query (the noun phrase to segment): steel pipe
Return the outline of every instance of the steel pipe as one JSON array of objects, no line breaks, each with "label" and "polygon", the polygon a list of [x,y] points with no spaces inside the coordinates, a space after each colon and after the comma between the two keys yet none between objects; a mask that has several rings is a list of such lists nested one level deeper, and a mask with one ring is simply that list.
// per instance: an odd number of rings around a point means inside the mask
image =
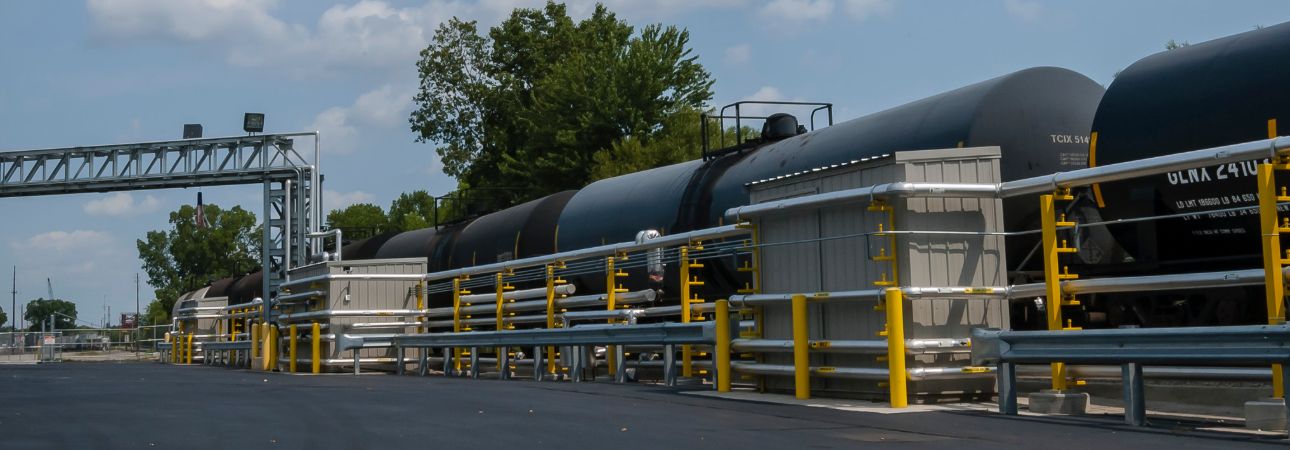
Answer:
[{"label": "steel pipe", "polygon": [[[935,379],[949,379],[972,378],[991,376],[993,370],[984,370],[980,368],[958,367],[920,367],[907,369],[907,378],[912,381],[919,381]],[[866,380],[884,382],[888,380],[889,371],[885,368],[832,367],[811,366],[810,371],[811,377]],[[793,365],[788,365],[735,362],[731,366],[735,371],[754,375],[773,376],[794,376],[794,369]]]},{"label": "steel pipe", "polygon": [[326,295],[326,291],[320,290],[311,290],[313,291],[308,291],[283,295],[276,297],[277,301],[283,303],[292,303],[302,299],[306,300],[318,297],[323,297]]},{"label": "steel pipe", "polygon": [[718,239],[748,234],[751,230],[735,225],[722,226],[663,236],[640,243],[632,241],[605,245],[558,253],[477,266],[430,273],[425,276],[426,281],[434,281],[476,274],[501,272],[512,269],[537,266],[558,262],[613,255],[638,251],[686,244],[693,241]]},{"label": "steel pipe", "polygon": [[1290,148],[1290,138],[1274,138],[1178,153],[1149,158],[1034,177],[1002,183],[999,190],[1000,197],[1009,197],[1050,192],[1059,189],[1142,177],[1195,168],[1274,157]]},{"label": "steel pipe", "polygon": [[[869,354],[887,354],[888,348],[886,340],[810,340],[808,346],[812,351],[826,353]],[[970,338],[947,338],[945,339],[906,339],[906,355],[926,354],[959,353],[970,353]],[[762,339],[737,339],[732,341],[732,347],[736,352],[790,353],[793,349],[791,340]]]},{"label": "steel pipe", "polygon": [[[1150,379],[1223,380],[1231,380],[1265,382],[1271,381],[1272,372],[1270,367],[1221,367],[1199,366],[1143,366],[1143,376]],[[1093,378],[1102,378],[1117,379],[1122,377],[1122,370],[1120,366],[1067,365],[1067,371],[1073,377],[1086,379]],[[1017,376],[1038,377],[1048,378],[1051,374],[1048,365],[1017,365]]]},{"label": "steel pipe", "polygon": [[[547,293],[545,287],[529,289],[503,292],[503,300],[524,300],[534,298],[545,297]],[[461,302],[466,303],[496,302],[496,293],[488,293],[486,294],[473,294],[460,296]],[[569,295],[574,293],[576,289],[574,284],[564,284],[554,286],[555,294],[560,295]],[[543,301],[543,307],[545,307],[545,301]]]},{"label": "steel pipe", "polygon": [[998,196],[1001,187],[997,184],[931,183],[896,182],[823,193],[730,208],[725,213],[725,219],[734,223],[757,217],[774,214],[784,214],[803,209],[815,209],[871,201],[879,197],[987,198]]}]

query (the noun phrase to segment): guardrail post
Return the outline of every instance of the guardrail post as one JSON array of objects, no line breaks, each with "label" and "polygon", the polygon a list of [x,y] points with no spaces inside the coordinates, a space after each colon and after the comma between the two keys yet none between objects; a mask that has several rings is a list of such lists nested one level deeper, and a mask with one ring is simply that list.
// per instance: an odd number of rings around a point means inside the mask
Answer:
[{"label": "guardrail post", "polygon": [[289,360],[288,365],[290,373],[295,373],[297,369],[297,350],[298,340],[297,325],[292,323],[289,327],[289,348],[288,352]]},{"label": "guardrail post", "polygon": [[885,305],[887,320],[887,331],[890,407],[895,408],[905,408],[908,404],[903,309],[903,294],[900,288],[888,288],[885,292]]},{"label": "guardrail post", "polygon": [[729,392],[731,388],[731,341],[729,304],[727,298],[715,301],[715,367],[718,392]]},{"label": "guardrail post", "polygon": [[997,378],[999,401],[999,413],[1007,415],[1018,415],[1016,384],[1016,367],[1014,363],[1008,362],[999,362],[996,374]]},{"label": "guardrail post", "polygon": [[319,374],[321,370],[321,359],[322,355],[321,348],[321,341],[320,324],[316,321],[311,324],[311,348],[312,352],[311,373],[315,374]]},{"label": "guardrail post", "polygon": [[795,395],[797,399],[810,399],[809,351],[809,339],[807,301],[806,295],[796,294],[791,297],[791,312],[793,343],[794,375]]},{"label": "guardrail post", "polygon": [[1135,426],[1144,426],[1146,422],[1145,387],[1143,382],[1142,367],[1140,363],[1128,363],[1122,365],[1122,374],[1125,417],[1126,423]]},{"label": "guardrail post", "polygon": [[664,367],[664,381],[667,386],[676,386],[677,380],[675,353],[675,347],[670,344],[664,345],[664,357],[663,361]]},{"label": "guardrail post", "polygon": [[[1284,194],[1278,196],[1275,172],[1281,165],[1290,170],[1290,165],[1281,164],[1279,156],[1277,161],[1258,165],[1256,170],[1258,187],[1259,208],[1265,276],[1265,293],[1268,323],[1274,325],[1285,323],[1284,301],[1285,295],[1284,276],[1282,272],[1282,261],[1280,236],[1281,232],[1290,232],[1290,227],[1286,227],[1279,218],[1277,207],[1278,201],[1289,201]],[[1283,366],[1275,363],[1272,367],[1273,381],[1273,398],[1285,398]]]}]

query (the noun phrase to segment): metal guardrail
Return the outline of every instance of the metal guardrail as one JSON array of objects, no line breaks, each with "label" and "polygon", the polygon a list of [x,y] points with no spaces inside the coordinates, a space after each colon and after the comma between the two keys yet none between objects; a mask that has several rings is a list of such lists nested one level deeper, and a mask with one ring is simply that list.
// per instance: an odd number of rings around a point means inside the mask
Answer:
[{"label": "metal guardrail", "polygon": [[[510,347],[534,348],[534,368],[542,366],[542,346],[579,347],[597,345],[660,345],[670,349],[676,345],[717,343],[718,328],[723,328],[729,333],[731,327],[713,322],[696,323],[662,323],[638,325],[581,325],[568,328],[468,332],[464,333],[431,333],[400,335],[336,335],[337,351],[354,350],[365,348],[395,348],[395,364],[397,372],[401,375],[404,367],[403,348],[434,349]],[[359,352],[354,351],[354,373],[360,373]],[[620,374],[625,367],[625,361],[619,357],[617,367],[610,368]],[[674,371],[665,363],[665,378],[674,377]],[[505,367],[505,352],[498,352],[503,361],[498,365]],[[419,370],[424,373],[426,360],[422,358]],[[472,374],[477,374],[478,364],[472,364]],[[444,358],[445,366],[451,363],[452,358]],[[535,370],[535,377],[541,376],[541,371]],[[728,343],[733,336],[729,336],[723,341]],[[451,355],[453,351],[445,351],[444,355]]]},{"label": "metal guardrail", "polygon": [[1063,331],[1003,331],[992,329],[975,329],[972,338],[972,363],[978,365],[997,364],[1000,413],[1017,415],[1016,384],[1016,364],[1060,362],[1122,366],[1126,423],[1138,426],[1145,425],[1145,395],[1142,372],[1142,365],[1238,363],[1279,364],[1290,363],[1290,326],[1247,326],[1087,330],[1077,332]]}]

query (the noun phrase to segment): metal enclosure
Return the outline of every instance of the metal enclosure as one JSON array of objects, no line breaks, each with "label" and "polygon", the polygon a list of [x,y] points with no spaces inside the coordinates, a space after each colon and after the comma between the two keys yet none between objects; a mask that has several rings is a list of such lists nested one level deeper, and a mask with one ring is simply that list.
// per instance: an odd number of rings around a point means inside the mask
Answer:
[{"label": "metal enclosure", "polygon": [[[873,289],[889,269],[888,264],[873,261],[889,238],[873,234],[886,224],[886,214],[868,211],[864,203],[803,213],[766,216],[757,222],[762,245],[762,293],[802,293]],[[1006,282],[1004,238],[986,233],[1003,231],[1003,211],[999,199],[937,198],[893,199],[895,231],[908,233],[895,235],[900,287],[1001,286]],[[998,146],[900,152],[749,184],[750,200],[756,203],[893,182],[998,183],[1000,179],[1000,154]],[[1008,306],[1005,300],[925,299],[905,301],[905,339],[969,337],[972,327],[1008,328]],[[874,300],[810,305],[810,339],[843,340],[880,340],[886,317]],[[969,376],[958,379],[909,382],[909,394],[925,396],[988,394],[995,389],[991,376]],[[857,396],[885,399],[888,391],[872,381],[814,377],[811,390],[827,396]],[[812,353],[811,366],[887,368],[875,355]],[[790,306],[765,306],[764,339],[791,339]],[[911,355],[907,367],[968,365],[970,357],[965,353]],[[793,379],[766,377],[765,386],[772,390],[793,391]],[[765,354],[765,363],[792,365],[792,354]],[[917,234],[916,231],[955,231],[969,234]]]},{"label": "metal enclosure", "polygon": [[[321,291],[320,295],[304,300],[281,305],[280,312],[284,325],[296,324],[302,339],[297,355],[298,371],[308,372],[311,359],[308,337],[313,319],[298,320],[289,318],[291,314],[319,311],[333,311],[337,317],[315,319],[322,327],[323,341],[321,345],[324,371],[340,371],[344,367],[352,367],[352,353],[336,354],[334,342],[327,335],[340,332],[349,335],[415,333],[419,330],[414,326],[380,327],[367,326],[355,329],[354,324],[370,324],[396,322],[415,322],[418,318],[413,314],[392,314],[379,311],[417,309],[417,281],[339,279],[322,281],[298,287],[294,291]],[[325,262],[293,269],[289,277],[295,280],[327,275],[355,274],[420,275],[427,273],[427,260],[423,257]],[[393,367],[394,349],[361,349],[364,368],[388,364]],[[355,311],[354,315],[345,315],[344,311]]]}]

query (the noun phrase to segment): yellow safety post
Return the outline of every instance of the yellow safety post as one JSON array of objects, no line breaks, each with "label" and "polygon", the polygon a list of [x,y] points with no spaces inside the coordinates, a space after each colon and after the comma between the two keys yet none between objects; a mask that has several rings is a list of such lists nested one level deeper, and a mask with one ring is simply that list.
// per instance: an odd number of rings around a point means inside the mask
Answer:
[{"label": "yellow safety post", "polygon": [[316,374],[320,374],[321,364],[321,358],[322,354],[321,349],[321,339],[320,324],[316,321],[312,323],[311,330],[311,348],[312,352],[311,369],[311,373]]},{"label": "yellow safety post", "polygon": [[[681,319],[682,323],[690,323],[692,315],[691,309],[690,260],[688,254],[688,246],[681,246],[679,249],[679,277],[681,281],[680,287],[681,309]],[[693,377],[693,348],[690,344],[682,345],[682,377]]]},{"label": "yellow safety post", "polygon": [[728,300],[722,299],[715,302],[715,354],[717,386],[718,392],[729,392],[731,388],[731,358],[730,317]]},{"label": "yellow safety post", "polygon": [[[464,306],[460,296],[470,294],[470,291],[461,288],[461,282],[469,277],[455,277],[452,282],[453,286],[453,332],[458,333],[469,330],[463,326],[461,320],[463,319],[461,309]],[[459,348],[453,348],[453,366],[455,371],[460,372],[463,368],[463,351]]]},{"label": "yellow safety post", "polygon": [[903,295],[901,289],[897,288],[890,288],[885,291],[885,305],[887,320],[888,357],[890,404],[892,408],[904,408],[908,406],[907,389],[907,379],[905,349],[903,310]]},{"label": "yellow safety post", "polygon": [[[418,281],[415,286],[416,291],[415,295],[416,301],[416,308],[420,311],[425,310],[424,291],[423,281]],[[417,316],[417,321],[420,325],[426,321],[426,316]],[[418,325],[417,330],[418,334],[426,332],[424,326]]]},{"label": "yellow safety post", "polygon": [[187,335],[187,343],[186,348],[187,346],[186,357],[186,364],[192,364],[193,356],[193,336],[195,336],[191,333]]},{"label": "yellow safety post", "polygon": [[[1260,164],[1257,168],[1257,175],[1259,206],[1265,276],[1265,293],[1269,324],[1276,325],[1285,323],[1285,312],[1284,308],[1285,288],[1283,272],[1283,263],[1287,261],[1281,258],[1281,250],[1280,233],[1290,232],[1290,226],[1280,219],[1277,210],[1277,202],[1290,201],[1290,196],[1286,196],[1283,188],[1279,196],[1275,176],[1275,170],[1290,170],[1290,164],[1286,164],[1284,157],[1278,156],[1275,162],[1268,164]],[[1284,399],[1283,368],[1280,364],[1272,366],[1273,378],[1273,397]],[[1274,134],[1275,127],[1274,123],[1269,123],[1269,134]]]},{"label": "yellow safety post", "polygon": [[[495,277],[495,331],[502,331],[508,329],[505,320],[504,306],[507,302],[504,296],[505,291],[513,289],[513,286],[507,285],[503,278],[507,275],[505,272],[498,272]],[[497,347],[495,350],[497,358],[497,370],[502,373],[510,368],[503,366],[503,359],[504,352],[509,352],[509,348],[505,347]]]},{"label": "yellow safety post", "polygon": [[260,326],[257,324],[252,324],[250,327],[251,337],[250,341],[251,347],[251,357],[254,358],[259,357],[260,353],[259,351],[260,341]]},{"label": "yellow safety post", "polygon": [[[616,294],[628,291],[617,282],[617,278],[628,276],[625,272],[615,269],[615,259],[626,259],[626,255],[615,255],[607,257],[606,264],[606,298],[607,310],[613,311],[617,309],[616,300]],[[611,345],[607,347],[607,363],[611,376],[617,369],[617,345]],[[616,319],[609,319],[608,323],[612,324],[617,322]]]},{"label": "yellow safety post", "polygon": [[275,370],[279,352],[278,330],[275,324],[265,323],[265,332],[263,333],[265,340],[265,347],[263,369],[270,372]]},{"label": "yellow safety post", "polygon": [[796,294],[791,297],[791,311],[793,346],[795,393],[797,399],[810,399],[809,348],[809,342],[807,300],[806,295]]},{"label": "yellow safety post", "polygon": [[[1076,275],[1061,271],[1059,256],[1064,253],[1074,253],[1076,249],[1068,247],[1066,240],[1058,241],[1057,228],[1075,226],[1066,220],[1065,214],[1061,214],[1059,219],[1055,200],[1073,200],[1068,189],[1059,189],[1053,195],[1040,195],[1041,211],[1041,225],[1046,296],[1047,328],[1053,331],[1069,329],[1063,321],[1062,306],[1079,304],[1073,299],[1068,299],[1062,291],[1061,282],[1068,279],[1076,279]],[[1060,391],[1068,389],[1066,368],[1063,362],[1051,363],[1051,385],[1053,390]]]},{"label": "yellow safety post", "polygon": [[[559,283],[564,285],[565,281],[555,276],[555,271],[558,265],[560,269],[564,267],[561,262],[546,265],[546,329],[552,329],[556,328],[555,311],[556,287]],[[547,356],[546,363],[546,369],[549,373],[553,374],[557,373],[556,357],[556,346],[548,346],[546,349]]]},{"label": "yellow safety post", "polygon": [[288,349],[289,363],[288,365],[290,373],[295,373],[297,369],[297,346],[298,342],[297,325],[292,323],[289,327],[289,351]]}]

